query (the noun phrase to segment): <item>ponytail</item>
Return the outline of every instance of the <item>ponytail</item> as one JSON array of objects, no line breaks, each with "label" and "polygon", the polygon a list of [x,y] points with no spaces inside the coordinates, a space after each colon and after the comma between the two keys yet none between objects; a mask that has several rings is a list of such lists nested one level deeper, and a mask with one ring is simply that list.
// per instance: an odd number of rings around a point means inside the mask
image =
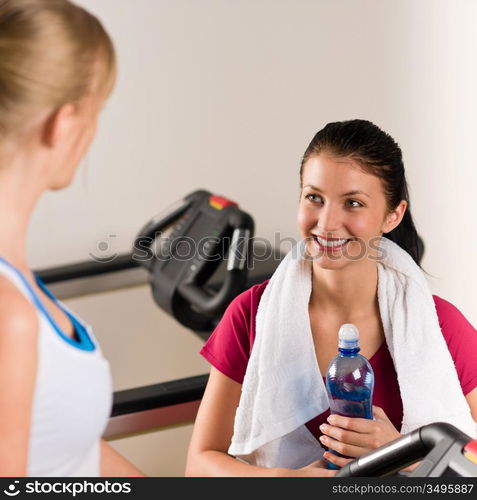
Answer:
[{"label": "ponytail", "polygon": [[4,146],[4,141],[25,134],[39,112],[59,107],[67,103],[75,103],[93,91],[99,92],[106,97],[112,89],[116,74],[115,50],[111,39],[98,19],[87,11],[67,0],[0,0],[0,151]]}]

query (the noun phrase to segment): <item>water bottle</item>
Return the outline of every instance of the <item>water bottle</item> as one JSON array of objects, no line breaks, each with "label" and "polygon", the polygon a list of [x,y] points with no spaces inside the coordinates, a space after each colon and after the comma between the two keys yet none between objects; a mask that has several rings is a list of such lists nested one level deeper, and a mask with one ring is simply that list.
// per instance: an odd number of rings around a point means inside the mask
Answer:
[{"label": "water bottle", "polygon": [[[373,419],[372,403],[374,384],[374,373],[368,360],[363,356],[359,354],[359,330],[354,324],[343,324],[339,330],[338,355],[331,361],[326,374],[326,386],[330,407],[330,413],[350,417]],[[335,464],[328,462],[328,469],[340,469]],[[329,449],[330,452],[342,457],[337,451]]]}]

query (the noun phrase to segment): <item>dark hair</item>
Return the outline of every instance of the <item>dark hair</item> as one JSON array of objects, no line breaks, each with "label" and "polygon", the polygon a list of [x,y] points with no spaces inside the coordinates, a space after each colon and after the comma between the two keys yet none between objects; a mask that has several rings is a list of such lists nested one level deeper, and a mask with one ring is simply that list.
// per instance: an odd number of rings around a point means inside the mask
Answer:
[{"label": "dark hair", "polygon": [[315,135],[304,153],[300,170],[300,179],[302,178],[304,165],[310,158],[326,152],[338,157],[347,157],[358,162],[365,171],[374,175],[381,179],[383,186],[388,209],[393,211],[403,199],[407,202],[407,208],[403,218],[399,225],[385,236],[409,253],[415,262],[419,265],[423,255],[423,245],[418,235],[411,215],[409,195],[401,149],[393,138],[370,121],[355,119],[347,121],[329,123]]}]

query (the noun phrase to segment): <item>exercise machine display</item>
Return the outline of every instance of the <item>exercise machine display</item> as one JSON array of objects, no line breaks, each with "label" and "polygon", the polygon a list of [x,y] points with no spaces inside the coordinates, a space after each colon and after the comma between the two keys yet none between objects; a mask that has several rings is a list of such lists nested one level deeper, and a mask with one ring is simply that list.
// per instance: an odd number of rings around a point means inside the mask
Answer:
[{"label": "exercise machine display", "polygon": [[[150,282],[154,299],[157,304],[183,325],[196,331],[209,331],[233,298],[245,289],[251,240],[254,230],[254,223],[251,216],[240,209],[237,203],[204,190],[197,190],[188,195],[151,220],[139,233],[135,240],[133,258],[150,273]],[[227,264],[219,288],[211,286],[209,282],[223,261]]]}]

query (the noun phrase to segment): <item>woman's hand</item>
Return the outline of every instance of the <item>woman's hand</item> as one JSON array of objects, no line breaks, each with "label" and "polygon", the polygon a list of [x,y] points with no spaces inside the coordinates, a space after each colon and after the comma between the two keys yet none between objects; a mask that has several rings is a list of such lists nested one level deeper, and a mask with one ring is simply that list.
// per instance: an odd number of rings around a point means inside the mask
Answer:
[{"label": "woman's hand", "polygon": [[[383,410],[379,407],[373,405],[373,410],[374,420],[359,418],[344,417],[337,415],[330,415],[327,420],[330,424],[321,424],[320,429],[324,436],[320,437],[321,443],[327,447],[347,457],[357,458],[368,452],[400,437],[401,435],[396,429]],[[341,467],[351,460],[341,458],[331,453],[327,453],[324,457]]]},{"label": "woman's hand", "polygon": [[327,468],[327,464],[325,460],[318,460],[302,468],[298,469],[277,469],[277,476],[280,477],[334,477],[338,471],[336,470],[331,470]]},{"label": "woman's hand", "polygon": [[348,458],[340,457],[335,454],[328,451],[326,451],[323,456],[325,460],[331,462],[341,468],[343,467],[354,459],[350,458]]},{"label": "woman's hand", "polygon": [[[341,468],[343,467],[354,459],[348,458],[339,457],[333,453],[326,451],[323,456],[326,460],[333,463]],[[415,470],[421,463],[421,461],[419,461],[401,470],[400,472],[411,472]]]}]

